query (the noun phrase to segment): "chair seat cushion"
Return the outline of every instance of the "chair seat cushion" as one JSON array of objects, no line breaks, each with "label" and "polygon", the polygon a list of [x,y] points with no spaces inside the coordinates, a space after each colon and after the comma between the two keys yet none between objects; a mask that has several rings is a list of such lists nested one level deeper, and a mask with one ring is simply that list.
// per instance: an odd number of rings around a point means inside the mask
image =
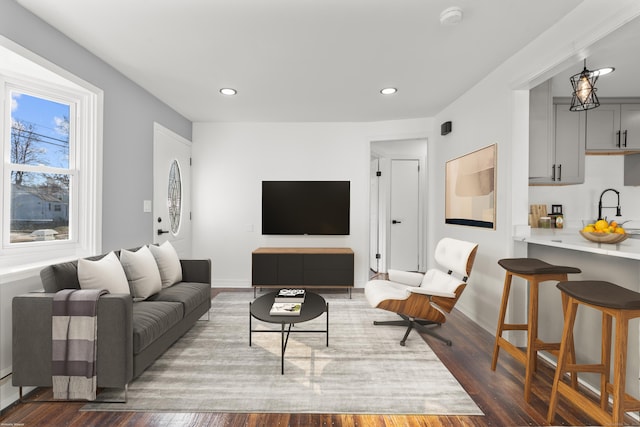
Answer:
[{"label": "chair seat cushion", "polygon": [[137,354],[143,350],[166,332],[183,318],[184,312],[183,305],[178,302],[170,302],[158,301],[150,302],[146,300],[133,304],[133,340],[134,354]]},{"label": "chair seat cushion", "polygon": [[575,267],[554,265],[535,258],[508,258],[504,259],[501,259],[497,262],[506,270],[514,273],[527,275],[542,274],[574,274],[581,273],[581,270]]},{"label": "chair seat cushion", "polygon": [[631,290],[606,281],[589,280],[587,281],[572,281],[558,282],[557,287],[561,290],[577,300],[596,306],[618,309],[636,310],[640,309],[640,293]]},{"label": "chair seat cushion", "polygon": [[377,307],[382,301],[391,299],[396,300],[405,300],[411,295],[408,286],[406,285],[386,280],[370,280],[365,286],[365,295],[369,304],[373,307]]}]

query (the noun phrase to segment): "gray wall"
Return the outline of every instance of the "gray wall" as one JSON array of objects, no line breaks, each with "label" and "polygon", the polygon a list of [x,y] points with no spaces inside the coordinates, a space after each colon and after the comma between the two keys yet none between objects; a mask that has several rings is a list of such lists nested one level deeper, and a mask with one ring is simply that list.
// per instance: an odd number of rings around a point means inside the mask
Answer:
[{"label": "gray wall", "polygon": [[102,251],[138,246],[152,241],[152,213],[143,213],[143,200],[152,200],[153,183],[152,162],[153,122],[157,122],[191,141],[191,122],[182,116],[95,56],[11,0],[0,0],[0,34],[18,44],[63,68],[104,91],[103,154]]}]

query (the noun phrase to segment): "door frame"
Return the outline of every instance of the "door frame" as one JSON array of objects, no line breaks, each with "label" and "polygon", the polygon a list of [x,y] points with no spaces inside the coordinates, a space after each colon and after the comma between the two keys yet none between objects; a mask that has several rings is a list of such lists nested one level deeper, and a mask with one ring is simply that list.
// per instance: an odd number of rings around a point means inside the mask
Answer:
[{"label": "door frame", "polygon": [[[167,225],[159,226],[157,222],[158,211],[156,209],[156,183],[159,178],[157,175],[161,170],[158,170],[157,147],[158,140],[161,135],[171,140],[172,144],[177,144],[189,150],[189,160],[188,164],[181,164],[181,170],[183,189],[183,195],[181,221],[188,221],[188,232],[181,236],[182,243],[176,249],[181,258],[191,258],[192,242],[191,205],[192,185],[193,187],[191,172],[191,154],[192,142],[154,121],[153,138],[153,195],[152,212],[153,220],[152,224],[153,228],[153,239],[154,243],[160,243],[166,240],[171,241],[172,232],[167,234],[167,239],[162,239],[158,238],[157,229],[167,227]],[[166,168],[163,173],[169,172]]]},{"label": "door frame", "polygon": [[370,239],[369,248],[369,271],[373,273],[379,273],[381,270],[381,247],[382,237],[380,227],[380,198],[381,194],[380,181],[376,175],[380,170],[380,158],[372,153],[370,154],[370,167],[369,174],[370,182],[369,207],[370,211],[369,220],[369,235]]},{"label": "door frame", "polygon": [[[373,233],[378,233],[379,238],[378,247],[380,257],[378,261],[379,269],[377,273],[387,273],[390,262],[390,221],[391,209],[390,205],[391,173],[391,160],[418,160],[420,168],[419,175],[419,219],[418,224],[419,246],[418,250],[419,264],[419,271],[425,271],[427,267],[426,257],[427,233],[426,203],[427,197],[427,137],[415,137],[398,139],[372,140],[370,144],[370,159],[378,158],[381,177],[376,177],[374,173],[370,173],[370,179],[379,179],[377,185],[371,183],[370,188],[378,188],[378,213],[370,212],[370,256],[374,257],[375,253],[372,247],[376,244]],[[368,265],[371,265],[373,260],[370,259]],[[374,223],[377,216],[378,222]]]}]

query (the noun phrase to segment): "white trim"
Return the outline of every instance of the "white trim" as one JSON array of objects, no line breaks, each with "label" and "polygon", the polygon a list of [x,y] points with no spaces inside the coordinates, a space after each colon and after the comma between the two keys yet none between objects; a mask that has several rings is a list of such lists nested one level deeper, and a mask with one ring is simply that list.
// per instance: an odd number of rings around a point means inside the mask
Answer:
[{"label": "white trim", "polygon": [[[63,104],[69,106],[69,120],[71,125],[69,131],[69,151],[68,166],[64,168],[41,165],[17,165],[10,162],[10,131],[7,121],[4,136],[4,166],[9,165],[3,174],[4,192],[3,202],[4,206],[2,228],[3,234],[1,254],[13,252],[17,248],[29,248],[42,245],[42,242],[11,243],[9,230],[11,218],[10,209],[11,201],[10,180],[11,172],[17,170],[36,173],[55,173],[68,175],[70,179],[69,194],[69,206],[77,208],[79,198],[78,187],[78,167],[83,165],[76,157],[78,150],[76,150],[78,132],[78,128],[82,127],[86,114],[83,101],[86,96],[67,90],[52,83],[48,86],[38,83],[14,78],[0,79],[5,93],[5,108],[10,108],[12,100],[11,93],[18,93]],[[50,241],[51,246],[60,247],[70,243],[77,243],[78,227],[79,222],[77,212],[69,212],[69,239],[64,241]],[[4,111],[4,117],[9,120],[10,111]]]},{"label": "white trim", "polygon": [[189,140],[167,128],[155,121],[153,124],[154,133],[157,132],[162,133],[189,147],[192,147],[193,142]]},{"label": "white trim", "polygon": [[[82,150],[70,153],[70,163],[68,172],[74,171],[72,186],[76,186],[70,193],[70,205],[74,208],[69,212],[70,224],[75,223],[76,228],[70,230],[70,239],[66,241],[40,242],[32,244],[9,245],[0,249],[0,276],[3,280],[9,277],[19,277],[45,265],[49,264],[52,259],[74,259],[99,253],[102,245],[102,212],[103,102],[104,96],[103,91],[54,64],[0,35],[0,79],[15,82],[13,86],[30,92],[29,88],[36,90],[36,96],[44,94],[52,94],[55,100],[57,94],[65,95],[77,101],[78,108],[73,113],[77,125],[75,129],[77,140],[82,142]],[[8,104],[2,99],[0,123],[4,123],[7,114],[4,110]],[[2,175],[4,181],[8,172],[4,169],[7,152],[3,152]],[[3,237],[3,243],[8,242],[8,237]],[[6,94],[3,86],[2,97]]]}]

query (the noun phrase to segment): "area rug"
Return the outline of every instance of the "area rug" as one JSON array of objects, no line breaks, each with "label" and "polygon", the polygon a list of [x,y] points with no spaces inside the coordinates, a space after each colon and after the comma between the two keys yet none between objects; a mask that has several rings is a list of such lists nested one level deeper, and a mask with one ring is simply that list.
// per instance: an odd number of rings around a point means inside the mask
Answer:
[{"label": "area rug", "polygon": [[[127,403],[89,403],[82,410],[133,411],[278,413],[472,415],[484,415],[479,408],[420,336],[413,331],[404,347],[398,345],[404,330],[397,327],[372,325],[373,320],[396,320],[396,315],[369,307],[362,293],[353,293],[351,300],[347,294],[324,294],[330,308],[329,347],[324,334],[291,334],[285,356],[285,373],[281,376],[280,333],[253,333],[252,346],[249,346],[249,303],[252,299],[252,292],[225,292],[213,298],[210,321],[201,320],[139,377],[129,385]],[[319,318],[294,326],[301,329],[325,329],[326,319],[324,314]],[[117,399],[123,392],[107,390],[98,395],[101,400]],[[279,329],[278,325],[267,324],[254,319],[253,329]]]}]

